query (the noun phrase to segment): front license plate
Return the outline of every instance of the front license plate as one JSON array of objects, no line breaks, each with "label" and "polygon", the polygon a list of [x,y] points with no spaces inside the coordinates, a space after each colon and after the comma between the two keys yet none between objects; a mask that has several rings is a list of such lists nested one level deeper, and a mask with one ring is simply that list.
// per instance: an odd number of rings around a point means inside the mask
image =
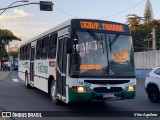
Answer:
[{"label": "front license plate", "polygon": [[103,95],[103,98],[113,98],[114,96],[114,94],[112,93],[107,93]]}]

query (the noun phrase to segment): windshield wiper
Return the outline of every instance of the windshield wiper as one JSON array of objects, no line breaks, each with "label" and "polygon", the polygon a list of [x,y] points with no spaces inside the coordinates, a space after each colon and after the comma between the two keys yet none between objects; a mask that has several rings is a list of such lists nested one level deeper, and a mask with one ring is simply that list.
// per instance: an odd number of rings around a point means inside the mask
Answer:
[{"label": "windshield wiper", "polygon": [[110,52],[112,47],[111,46],[116,42],[120,35],[119,34],[115,34],[117,35],[113,38],[112,42],[110,37],[109,35],[109,40]]},{"label": "windshield wiper", "polygon": [[88,32],[96,41],[101,42],[101,39],[93,32],[89,30],[88,31]]},{"label": "windshield wiper", "polygon": [[111,43],[112,46],[115,42],[116,42],[120,35],[118,34],[116,34],[116,35],[113,39]]}]

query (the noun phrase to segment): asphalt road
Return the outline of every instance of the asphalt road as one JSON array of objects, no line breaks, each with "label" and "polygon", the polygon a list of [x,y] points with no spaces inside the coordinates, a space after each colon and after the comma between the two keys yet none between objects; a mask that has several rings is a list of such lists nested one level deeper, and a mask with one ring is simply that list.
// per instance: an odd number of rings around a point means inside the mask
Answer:
[{"label": "asphalt road", "polygon": [[[0,82],[0,110],[7,111],[64,111],[60,112],[61,116],[54,119],[63,119],[63,112],[67,111],[94,111],[94,113],[100,111],[107,111],[105,112],[115,111],[160,111],[160,103],[152,103],[148,100],[147,95],[144,89],[144,81],[142,80],[137,80],[137,84],[136,89],[137,93],[136,94],[136,98],[131,100],[111,101],[110,101],[103,103],[77,103],[66,105],[65,104],[59,105],[54,105],[51,101],[47,94],[37,89],[26,89],[24,81],[20,80],[18,76],[16,71],[12,72],[7,76],[5,80],[1,81]],[[71,120],[72,119],[77,119],[84,120],[89,119],[96,120],[107,119],[103,117],[87,117],[82,116],[84,117],[75,117],[73,118],[69,117],[65,117],[65,120],[67,119]],[[116,120],[123,119],[128,119],[126,118],[119,118],[112,117],[108,118],[112,120],[118,119]],[[145,119],[144,117],[142,118],[133,118],[133,117],[130,119],[139,119],[137,120]],[[22,119],[22,118],[12,118],[17,120]],[[30,120],[32,118],[23,118],[24,119],[28,119]],[[52,119],[54,118],[44,118],[47,119]],[[158,120],[160,118],[153,118]],[[37,118],[37,120],[41,119]],[[42,120],[44,119],[43,117]]]}]

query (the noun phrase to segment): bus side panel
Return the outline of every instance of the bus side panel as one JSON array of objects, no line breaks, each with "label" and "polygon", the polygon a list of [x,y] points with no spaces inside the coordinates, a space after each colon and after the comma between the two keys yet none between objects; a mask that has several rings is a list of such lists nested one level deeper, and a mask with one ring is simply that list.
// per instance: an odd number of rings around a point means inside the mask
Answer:
[{"label": "bus side panel", "polygon": [[25,73],[28,73],[29,75],[30,67],[30,61],[28,60],[20,60],[19,63],[18,71],[18,75],[21,79],[25,81]]},{"label": "bus side panel", "polygon": [[49,62],[46,58],[46,60],[35,60],[34,69],[35,73],[34,76],[34,86],[39,89],[45,92],[48,92],[48,83],[49,73],[48,72],[49,68],[48,70],[49,66]]},{"label": "bus side panel", "polygon": [[55,71],[55,67],[51,67],[50,65],[50,61],[51,62],[55,61],[55,59],[47,59],[43,60],[35,60],[34,69],[35,73],[34,78],[34,86],[39,89],[47,93],[48,93],[48,80],[49,76],[54,76],[54,78],[56,73]]},{"label": "bus side panel", "polygon": [[48,91],[47,87],[48,89],[48,80],[45,78],[35,76],[34,79],[35,79],[34,82],[34,86],[39,89],[47,93]]},{"label": "bus side panel", "polygon": [[21,80],[25,81],[25,73],[23,72],[18,71],[18,75]]}]

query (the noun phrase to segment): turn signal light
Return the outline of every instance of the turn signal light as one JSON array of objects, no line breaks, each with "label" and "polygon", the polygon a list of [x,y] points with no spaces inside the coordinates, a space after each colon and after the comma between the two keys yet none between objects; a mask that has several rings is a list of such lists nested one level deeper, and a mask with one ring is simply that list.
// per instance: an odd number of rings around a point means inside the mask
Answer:
[{"label": "turn signal light", "polygon": [[77,90],[77,86],[72,86],[72,91],[76,92]]},{"label": "turn signal light", "polygon": [[56,66],[56,62],[54,61],[50,61],[49,64],[50,67],[55,67]]}]

